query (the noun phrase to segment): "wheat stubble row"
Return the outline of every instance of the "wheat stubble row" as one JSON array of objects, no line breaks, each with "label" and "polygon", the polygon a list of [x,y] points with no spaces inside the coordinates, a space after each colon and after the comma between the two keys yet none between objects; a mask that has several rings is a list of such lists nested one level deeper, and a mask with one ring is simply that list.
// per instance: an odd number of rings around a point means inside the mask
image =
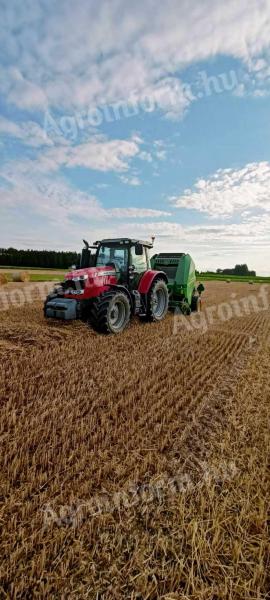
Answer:
[{"label": "wheat stubble row", "polygon": [[[261,414],[266,415],[269,384],[266,358],[269,354],[269,311],[215,325],[205,333],[182,331],[174,335],[171,315],[162,324],[144,325],[135,322],[121,337],[105,338],[87,330],[84,324],[43,323],[40,303],[22,308],[19,316],[13,309],[0,317],[1,387],[1,498],[2,556],[1,573],[3,597],[110,598],[169,598],[211,598],[262,598],[265,589],[265,538],[262,487],[265,483],[262,473],[265,449],[265,431]],[[156,503],[90,518],[76,530],[54,525],[44,530],[42,509],[47,502],[56,509],[80,500],[87,501],[96,493],[112,494],[124,488],[128,482],[149,483],[165,473],[171,476],[188,464],[196,464],[197,458],[217,465],[222,457],[235,461],[241,482],[210,482],[208,487]],[[206,303],[224,297],[224,293],[212,283]],[[261,519],[257,534],[250,533],[244,526],[251,519]],[[251,477],[250,462],[261,450],[262,460]],[[243,441],[245,434],[253,444],[253,452]],[[249,415],[252,407],[254,419],[245,421],[246,410]],[[255,516],[248,513],[253,502]],[[250,505],[245,497],[249,488]],[[258,476],[256,495],[254,480]],[[243,443],[237,455],[237,444]],[[251,344],[249,336],[256,336]]]}]

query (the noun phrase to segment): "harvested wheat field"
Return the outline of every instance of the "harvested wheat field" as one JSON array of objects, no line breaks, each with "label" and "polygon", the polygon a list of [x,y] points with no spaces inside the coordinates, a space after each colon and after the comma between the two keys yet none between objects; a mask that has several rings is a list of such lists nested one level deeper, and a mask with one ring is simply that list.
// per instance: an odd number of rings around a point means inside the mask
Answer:
[{"label": "harvested wheat field", "polygon": [[41,299],[0,311],[1,453],[1,598],[37,598],[115,600],[179,600],[266,599],[270,585],[268,512],[269,492],[270,351],[270,287],[237,283],[206,283],[202,314],[196,319],[175,321],[171,313],[161,324],[143,324],[136,320],[119,336],[104,337],[93,332],[83,323],[44,322]]}]

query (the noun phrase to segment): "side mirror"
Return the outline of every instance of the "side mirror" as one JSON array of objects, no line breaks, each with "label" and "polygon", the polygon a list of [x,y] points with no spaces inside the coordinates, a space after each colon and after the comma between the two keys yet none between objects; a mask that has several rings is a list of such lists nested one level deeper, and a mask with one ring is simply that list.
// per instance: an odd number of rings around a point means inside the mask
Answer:
[{"label": "side mirror", "polygon": [[135,245],[135,255],[140,256],[144,255],[143,254],[143,245],[138,243],[136,244]]},{"label": "side mirror", "polygon": [[83,248],[81,255],[80,266],[81,268],[85,268],[89,267],[91,252],[92,251],[88,248]]}]

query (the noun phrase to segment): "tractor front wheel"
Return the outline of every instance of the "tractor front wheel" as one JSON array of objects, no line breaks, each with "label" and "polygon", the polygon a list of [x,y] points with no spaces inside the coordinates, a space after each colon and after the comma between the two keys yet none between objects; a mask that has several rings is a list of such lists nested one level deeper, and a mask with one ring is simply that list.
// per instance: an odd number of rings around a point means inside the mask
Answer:
[{"label": "tractor front wheel", "polygon": [[112,333],[114,334],[121,333],[130,321],[130,314],[131,312],[129,299],[125,293],[121,292],[107,292],[94,301],[90,311],[90,315],[88,321],[91,326],[98,332],[107,334]]},{"label": "tractor front wheel", "polygon": [[169,297],[168,289],[166,283],[163,279],[158,279],[154,281],[154,282],[149,292],[147,300],[147,312],[146,316],[147,320],[152,321],[161,321],[166,315],[168,311]]}]

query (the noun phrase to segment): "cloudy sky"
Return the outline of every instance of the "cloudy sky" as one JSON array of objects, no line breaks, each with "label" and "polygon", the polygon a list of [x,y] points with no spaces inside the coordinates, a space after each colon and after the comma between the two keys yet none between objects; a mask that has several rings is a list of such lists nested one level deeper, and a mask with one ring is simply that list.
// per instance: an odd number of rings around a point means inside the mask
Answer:
[{"label": "cloudy sky", "polygon": [[223,3],[212,0],[139,0],[135,3],[119,0],[51,0],[0,0],[0,155],[0,246],[27,248],[80,249],[82,237],[92,241],[103,237],[132,236],[144,239],[156,234],[156,250],[190,251],[200,269],[213,269],[232,266],[237,262],[244,262],[263,275],[270,273],[270,0],[227,0]]}]

